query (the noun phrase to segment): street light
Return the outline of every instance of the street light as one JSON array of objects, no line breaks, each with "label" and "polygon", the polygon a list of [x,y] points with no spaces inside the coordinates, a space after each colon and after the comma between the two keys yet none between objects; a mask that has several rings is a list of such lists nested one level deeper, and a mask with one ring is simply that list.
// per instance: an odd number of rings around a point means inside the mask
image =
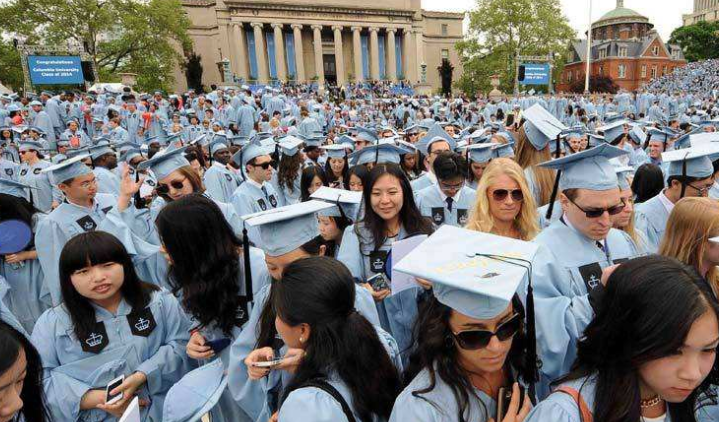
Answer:
[{"label": "street light", "polygon": [[592,0],[589,0],[589,28],[587,34],[587,41],[586,64],[585,86],[584,93],[589,94],[590,71],[591,55],[592,31]]}]

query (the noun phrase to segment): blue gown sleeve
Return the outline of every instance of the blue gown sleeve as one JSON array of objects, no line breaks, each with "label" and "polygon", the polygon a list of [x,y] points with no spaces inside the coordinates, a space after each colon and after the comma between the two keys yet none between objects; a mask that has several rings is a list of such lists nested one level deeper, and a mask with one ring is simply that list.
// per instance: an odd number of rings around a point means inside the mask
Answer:
[{"label": "blue gown sleeve", "polygon": [[350,225],[345,230],[337,257],[337,260],[345,264],[354,278],[358,279],[361,282],[365,282],[362,260],[362,255],[360,249],[359,239],[354,230],[354,225]]},{"label": "blue gown sleeve", "polygon": [[59,281],[59,258],[63,247],[69,239],[56,222],[48,217],[39,221],[35,236],[35,243],[38,256],[45,278],[45,284],[50,293],[53,306],[57,306],[62,300]]},{"label": "blue gown sleeve", "polygon": [[311,387],[307,387],[298,389],[289,394],[279,411],[278,420],[281,422],[306,422],[308,415],[312,415],[311,419],[315,422],[341,422],[348,421],[338,401],[326,392],[317,388]]},{"label": "blue gown sleeve", "polygon": [[648,216],[644,213],[638,210],[635,214],[636,230],[643,234],[646,245],[647,252],[651,253],[655,253],[658,251],[661,240],[659,233],[654,229]]},{"label": "blue gown sleeve", "polygon": [[220,201],[226,201],[230,198],[225,198],[223,191],[222,185],[222,181],[220,180],[221,174],[215,171],[211,172],[205,172],[204,183],[206,189],[206,193],[212,197]]},{"label": "blue gown sleeve", "polygon": [[154,355],[140,364],[136,371],[144,373],[147,377],[147,386],[150,394],[155,394],[166,391],[186,373],[191,369],[190,362],[185,350],[189,339],[190,321],[181,307],[177,299],[165,290],[155,293],[160,296],[163,326],[165,330],[164,334],[163,345],[156,351]]},{"label": "blue gown sleeve", "polygon": [[43,388],[47,398],[46,403],[49,411],[55,420],[64,420],[77,421],[80,415],[80,405],[82,397],[92,387],[82,382],[56,370],[61,365],[55,346],[55,328],[57,319],[54,309],[49,309],[39,318],[31,337],[32,342],[39,352],[43,368]]},{"label": "blue gown sleeve", "polygon": [[525,419],[525,422],[581,422],[581,417],[577,403],[568,395],[564,393],[554,393],[549,397],[540,403],[533,409],[530,412]]},{"label": "blue gown sleeve", "polygon": [[389,422],[403,422],[407,421],[418,422],[434,422],[446,420],[447,415],[443,414],[433,405],[427,401],[417,397],[412,396],[409,392],[403,392],[396,400],[390,416]]}]

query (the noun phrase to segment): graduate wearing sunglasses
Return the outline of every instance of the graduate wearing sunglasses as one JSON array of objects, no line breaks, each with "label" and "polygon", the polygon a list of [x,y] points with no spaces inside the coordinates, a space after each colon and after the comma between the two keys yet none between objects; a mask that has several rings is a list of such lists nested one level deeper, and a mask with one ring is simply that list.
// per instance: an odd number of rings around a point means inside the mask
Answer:
[{"label": "graduate wearing sunglasses", "polygon": [[[521,422],[531,409],[537,378],[534,320],[526,317],[534,314],[534,305],[526,300],[530,264],[538,248],[531,243],[444,225],[394,267],[433,283],[433,295],[421,308],[415,327],[417,345],[404,375],[407,386],[395,402],[390,422],[410,421],[421,422],[440,421]],[[509,408],[498,418],[498,399],[501,388],[512,393]],[[442,255],[431,252],[444,249]],[[491,251],[491,257],[482,253]]]}]

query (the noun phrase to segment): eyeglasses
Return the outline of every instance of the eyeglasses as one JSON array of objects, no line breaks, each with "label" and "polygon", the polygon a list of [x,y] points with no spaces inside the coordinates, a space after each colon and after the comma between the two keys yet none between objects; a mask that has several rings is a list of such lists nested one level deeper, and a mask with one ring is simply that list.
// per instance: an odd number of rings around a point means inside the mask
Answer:
[{"label": "eyeglasses", "polygon": [[464,185],[464,182],[463,182],[456,184],[448,184],[443,182],[439,182],[440,188],[443,190],[457,190],[461,189]]},{"label": "eyeglasses", "polygon": [[496,331],[482,330],[471,330],[453,333],[454,337],[461,348],[467,350],[475,350],[485,348],[490,342],[492,337],[496,336],[499,341],[505,341],[514,337],[522,326],[522,321],[518,313],[514,313],[511,318],[502,323],[497,326]]},{"label": "eyeglasses", "polygon": [[86,189],[90,188],[92,186],[97,184],[97,180],[95,179],[91,179],[93,180],[83,182],[80,184],[81,188]]},{"label": "eyeglasses", "polygon": [[498,202],[502,202],[506,200],[509,195],[514,202],[522,202],[524,198],[523,192],[519,189],[512,190],[502,189],[497,189],[492,192],[492,196],[494,200]]},{"label": "eyeglasses", "polygon": [[264,170],[266,170],[271,166],[271,162],[264,162],[266,163],[259,164],[255,164],[252,166],[256,167],[260,167]]},{"label": "eyeglasses", "polygon": [[708,186],[700,188],[701,187],[697,187],[689,183],[687,183],[688,186],[698,191],[701,196],[706,196],[710,190],[712,186]]},{"label": "eyeglasses", "polygon": [[619,214],[623,211],[626,205],[626,204],[623,200],[621,204],[609,208],[603,209],[584,209],[571,199],[567,197],[567,199],[584,213],[586,217],[591,219],[598,218],[604,215],[606,211],[610,216]]},{"label": "eyeglasses", "polygon": [[170,186],[176,190],[178,190],[183,189],[184,185],[184,181],[188,179],[185,177],[184,179],[171,181],[169,185],[165,184],[159,183],[156,188],[158,194],[168,194],[169,192]]}]

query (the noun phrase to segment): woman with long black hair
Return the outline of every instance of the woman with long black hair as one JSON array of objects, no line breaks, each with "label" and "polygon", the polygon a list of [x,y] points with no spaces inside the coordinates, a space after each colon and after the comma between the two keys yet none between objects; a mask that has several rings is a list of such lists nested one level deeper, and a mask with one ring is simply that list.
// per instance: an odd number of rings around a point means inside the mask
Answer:
[{"label": "woman with long black hair", "polygon": [[303,169],[301,177],[301,189],[300,202],[304,202],[309,200],[311,195],[322,186],[328,186],[326,175],[321,166],[308,166]]},{"label": "woman with long black hair", "polygon": [[285,422],[312,420],[326,422],[341,420],[381,421],[388,418],[400,386],[399,375],[391,357],[398,353],[381,340],[375,327],[355,309],[355,283],[346,267],[334,259],[315,257],[298,260],[288,266],[280,280],[273,285],[272,304],[276,311],[275,324],[278,333],[289,349],[301,349],[303,357],[293,372],[294,376],[284,390],[278,414],[278,421]]},{"label": "woman with long black hair", "polygon": [[[162,244],[162,252],[169,264],[169,283],[174,293],[180,297],[184,310],[193,320],[194,324],[187,347],[187,356],[197,360],[209,360],[220,356],[226,369],[229,363],[229,346],[239,335],[249,316],[248,305],[252,298],[269,280],[261,251],[246,245],[236,237],[214,201],[202,195],[190,194],[165,206],[155,221]],[[223,396],[217,409],[213,410],[214,420],[241,420],[241,411],[228,393]],[[247,278],[246,262],[243,253],[247,246],[250,265],[251,283]],[[247,287],[252,285],[250,293]]]},{"label": "woman with long black hair", "polygon": [[3,321],[0,321],[0,421],[5,422],[15,421],[34,422],[46,422],[50,420],[45,403],[45,395],[42,389],[42,364],[38,352],[25,335]]},{"label": "woman with long black hair", "polygon": [[[60,256],[59,265],[60,285],[63,303],[45,312],[38,321],[32,335],[32,341],[40,354],[44,371],[43,382],[50,414],[57,420],[79,420],[110,421],[120,417],[135,395],[139,396],[145,417],[152,421],[160,420],[165,393],[190,367],[184,350],[188,339],[189,323],[175,297],[151,284],[141,281],[135,272],[130,256],[120,241],[110,234],[100,231],[92,231],[75,236],[66,243]],[[106,385],[120,376],[124,376],[122,383],[109,392],[123,395],[117,402],[106,403]]]},{"label": "woman with long black hair", "polygon": [[690,422],[715,420],[718,415],[716,390],[719,385],[719,367],[716,361],[717,344],[719,340],[719,306],[708,285],[695,270],[672,258],[653,255],[631,260],[619,266],[609,277],[604,295],[596,310],[595,318],[587,327],[578,345],[577,357],[570,373],[559,381],[559,389],[536,407],[527,418],[528,422],[550,421],[563,422],[587,421],[589,414],[595,422],[638,421]]},{"label": "woman with long black hair", "polygon": [[385,274],[385,267],[388,253],[393,243],[415,235],[430,234],[433,229],[430,220],[422,216],[416,205],[409,181],[399,165],[392,163],[382,163],[374,166],[364,186],[363,196],[364,210],[360,220],[346,229],[337,258],[349,268],[353,276],[362,286],[371,292],[376,301],[382,327],[393,335],[404,354],[411,347],[411,329],[417,310],[418,288],[409,289],[397,295],[391,296]]},{"label": "woman with long black hair", "polygon": [[273,174],[271,182],[279,196],[281,206],[294,204],[300,202],[302,189],[300,184],[302,175],[304,168],[304,159],[299,147],[303,141],[294,137],[287,137],[278,144],[281,152],[277,171]]}]

